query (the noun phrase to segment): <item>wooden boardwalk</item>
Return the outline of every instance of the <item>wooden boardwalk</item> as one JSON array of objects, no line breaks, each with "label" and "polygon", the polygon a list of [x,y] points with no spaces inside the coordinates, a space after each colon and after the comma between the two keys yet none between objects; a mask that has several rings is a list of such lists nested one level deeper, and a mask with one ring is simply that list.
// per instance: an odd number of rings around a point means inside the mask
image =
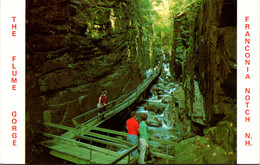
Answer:
[{"label": "wooden boardwalk", "polygon": [[[161,72],[158,72],[153,75],[147,79],[141,84],[133,91],[111,102],[113,106],[102,114],[104,114],[105,119],[101,121],[98,120],[97,112],[99,109],[99,107],[78,116],[72,119],[72,121],[75,127],[70,127],[62,125],[51,123],[44,123],[46,128],[51,127],[56,128],[60,130],[67,131],[60,135],[55,135],[50,133],[44,132],[40,132],[49,139],[44,141],[40,144],[50,149],[50,154],[57,157],[73,163],[82,164],[132,164],[137,163],[137,158],[130,156],[130,153],[138,148],[138,146],[130,143],[125,140],[127,135],[127,133],[122,132],[98,127],[98,125],[111,118],[111,117],[125,109],[135,102],[139,97],[147,88],[151,83],[159,74]],[[166,154],[152,152],[152,154],[167,160],[166,163],[170,160],[173,160],[173,156],[168,156],[168,149]],[[157,139],[150,139],[150,140],[168,145],[174,145],[174,143]],[[119,135],[122,138],[118,138]]]},{"label": "wooden boardwalk", "polygon": [[[69,134],[64,134],[60,136],[55,135],[48,133],[42,133],[47,137],[51,138],[53,139],[42,142],[42,145],[51,149],[52,150],[50,153],[52,155],[71,162],[79,164],[113,164],[117,163],[124,164],[131,164],[136,163],[137,159],[131,156],[127,157],[131,152],[138,148],[137,146],[127,142],[127,141],[99,133],[95,133],[91,131],[88,131],[86,127],[82,127],[85,129],[78,129],[74,128],[51,123],[44,123],[49,126],[62,129],[74,134],[74,136],[69,138],[65,136]],[[105,133],[110,132],[109,135],[115,134],[112,129],[112,134],[110,129],[105,131],[99,131]],[[123,149],[126,150],[122,153],[116,152],[115,149]],[[112,146],[114,149],[113,151]]]}]

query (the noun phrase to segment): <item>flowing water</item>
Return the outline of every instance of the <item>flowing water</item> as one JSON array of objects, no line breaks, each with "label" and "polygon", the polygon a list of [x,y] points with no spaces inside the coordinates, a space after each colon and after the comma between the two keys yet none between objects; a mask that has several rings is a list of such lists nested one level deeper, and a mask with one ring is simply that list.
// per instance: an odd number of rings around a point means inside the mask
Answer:
[{"label": "flowing water", "polygon": [[[162,103],[163,97],[165,96],[169,96],[173,94],[175,89],[175,83],[173,82],[169,82],[169,80],[171,76],[169,69],[169,63],[163,63],[163,69],[161,74],[156,84],[153,85],[150,89],[151,89],[155,86],[160,86],[160,87],[159,91],[163,91],[160,95],[158,91],[150,90],[151,91],[151,95],[150,97],[145,99],[141,104],[136,106],[136,111],[139,116],[142,112],[147,114],[150,112],[144,108],[150,103]],[[149,136],[153,138],[165,140],[178,141],[180,138],[179,134],[174,127],[170,126],[167,125],[164,120],[165,111],[167,111],[169,103],[163,103],[167,106],[166,107],[162,113],[158,114],[155,115],[159,122],[161,122],[161,126],[159,127],[148,126],[149,132]],[[151,150],[152,150],[159,153],[166,153],[166,145],[162,145],[161,143],[150,141]],[[125,151],[124,149],[120,149],[116,151],[121,153]],[[165,85],[164,87],[163,85],[163,81]]]},{"label": "flowing water", "polygon": [[[149,130],[150,137],[161,139],[169,140],[170,139],[176,139],[177,137],[176,138],[177,135],[174,128],[170,126],[166,126],[168,125],[163,120],[165,112],[168,108],[168,103],[165,104],[167,105],[163,113],[160,114],[156,114],[156,118],[162,123],[162,126],[160,127],[154,127],[148,126]],[[144,101],[140,106],[137,106],[137,114],[144,113],[148,114],[148,110],[145,110],[144,107],[151,102],[156,102],[161,103],[162,101],[162,97],[171,95],[175,88],[165,88],[163,89],[164,93],[163,95],[156,95],[154,91],[152,91],[152,96]],[[158,81],[167,81],[171,75],[169,69],[169,63],[163,63],[163,68],[161,76],[163,74],[167,73],[166,74],[164,77],[166,77],[166,80],[164,79],[160,76],[158,79]],[[173,85],[174,83],[169,81],[167,85]]]}]

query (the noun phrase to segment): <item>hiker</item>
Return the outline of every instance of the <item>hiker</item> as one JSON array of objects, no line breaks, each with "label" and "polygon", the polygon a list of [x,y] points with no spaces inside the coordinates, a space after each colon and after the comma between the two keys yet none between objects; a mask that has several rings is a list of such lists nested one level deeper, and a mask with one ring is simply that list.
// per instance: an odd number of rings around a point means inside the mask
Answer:
[{"label": "hiker", "polygon": [[[127,131],[128,129],[127,141],[128,141],[133,144],[138,145],[138,136],[139,128],[139,124],[136,120],[137,115],[135,111],[132,111],[131,114],[131,118],[127,120],[126,125]],[[137,158],[138,158],[138,151],[136,150],[132,152],[131,155]]]},{"label": "hiker", "polygon": [[102,91],[99,97],[98,103],[97,107],[100,108],[98,107],[103,107],[99,109],[98,112],[98,117],[99,115],[98,119],[99,120],[100,120],[104,119],[104,115],[105,114],[101,115],[100,114],[106,111],[106,107],[108,103],[107,93],[106,89],[105,91]]},{"label": "hiker", "polygon": [[139,147],[140,152],[139,163],[141,164],[145,164],[144,159],[145,159],[145,155],[146,151],[149,147],[149,136],[148,127],[146,123],[147,118],[147,114],[143,113],[141,114],[141,118],[142,122],[141,120],[139,127],[140,132]]},{"label": "hiker", "polygon": [[109,104],[107,96],[107,92],[108,93],[105,89],[104,94],[104,105],[108,105]]}]

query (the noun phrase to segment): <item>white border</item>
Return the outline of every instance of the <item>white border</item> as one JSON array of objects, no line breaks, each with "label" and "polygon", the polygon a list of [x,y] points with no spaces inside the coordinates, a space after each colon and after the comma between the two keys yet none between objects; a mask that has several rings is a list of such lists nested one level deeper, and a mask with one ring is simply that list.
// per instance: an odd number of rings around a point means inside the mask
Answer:
[{"label": "white border", "polygon": [[[240,164],[254,164],[259,163],[259,62],[259,0],[238,0],[237,25],[237,84],[237,149],[237,163]],[[247,67],[245,64],[245,51],[246,53],[245,46],[249,44],[245,44],[245,36],[247,30],[250,34],[250,51],[249,49],[250,55],[250,61],[249,72],[246,71]],[[245,96],[249,94],[245,94],[245,88],[250,88],[250,96],[249,105],[248,109],[250,110],[250,122],[245,122],[245,117],[247,116],[245,113],[246,107],[246,103]],[[252,139],[245,138],[245,133],[250,133]],[[244,141],[248,141],[249,139],[252,146],[246,146]],[[248,30],[245,29],[245,25],[246,23],[250,24],[250,29]],[[247,72],[250,75],[251,79],[245,79]],[[249,20],[245,22],[245,16],[249,16]]]},{"label": "white border", "polygon": [[[1,18],[0,22],[1,28],[1,45],[0,71],[1,81],[0,87],[1,91],[0,100],[1,105],[0,114],[0,163],[25,163],[25,4],[25,0],[1,0],[0,6]],[[238,5],[237,46],[238,79],[237,116],[237,131],[237,163],[260,163],[259,158],[259,87],[259,9],[259,0],[238,0]],[[244,24],[245,15],[250,17],[250,26],[253,28],[250,30],[252,43],[250,46],[252,58],[251,59],[250,73],[252,79],[249,81],[245,81],[244,48],[244,37],[245,33]],[[11,58],[12,54],[17,56],[18,83],[16,92],[10,91],[11,63]],[[11,111],[16,109],[18,113],[17,121],[18,119],[18,147],[12,147],[11,128],[11,118],[12,120]],[[245,101],[244,98],[245,94],[244,87],[251,87],[251,92],[250,111],[251,123],[249,124],[244,122]],[[12,21],[11,16],[17,16],[16,22],[18,26],[16,38],[12,38],[10,34]],[[245,147],[245,132],[251,132],[253,147]]]},{"label": "white border", "polygon": [[[25,0],[1,0],[1,40],[1,59],[0,73],[1,79],[1,91],[0,104],[1,102],[0,121],[0,163],[16,164],[21,163],[25,163]],[[12,66],[12,56],[16,56],[16,59],[14,63],[14,67],[16,67],[17,73],[17,90],[13,91],[11,88]],[[17,117],[15,117],[18,123],[14,125],[17,126],[17,131],[11,131],[14,124],[12,124],[12,111],[17,111]],[[15,24],[17,24],[16,37],[12,37],[12,32],[13,16],[16,16]],[[13,139],[11,134],[15,132],[17,133],[17,146],[12,145]]]}]

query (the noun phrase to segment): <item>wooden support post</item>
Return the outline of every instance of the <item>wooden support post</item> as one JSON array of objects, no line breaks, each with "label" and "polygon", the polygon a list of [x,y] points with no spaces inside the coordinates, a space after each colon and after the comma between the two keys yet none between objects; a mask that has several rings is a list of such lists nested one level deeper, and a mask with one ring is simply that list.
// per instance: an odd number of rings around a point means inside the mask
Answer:
[{"label": "wooden support post", "polygon": [[[168,157],[168,145],[166,145],[166,154]],[[166,159],[166,164],[168,164],[168,159]]]},{"label": "wooden support post", "polygon": [[[109,145],[107,143],[107,149],[109,149]],[[109,136],[109,133],[107,131],[107,136]]]},{"label": "wooden support post", "polygon": [[77,123],[75,119],[72,119],[72,122],[76,127],[78,123]]},{"label": "wooden support post", "polygon": [[130,164],[130,154],[128,154],[128,164]]},{"label": "wooden support post", "polygon": [[173,151],[174,155],[173,164],[175,164],[175,144],[173,147]]},{"label": "wooden support post", "polygon": [[90,161],[92,158],[92,149],[90,149]]},{"label": "wooden support post", "polygon": [[[90,161],[92,158],[92,149],[90,149]],[[92,136],[90,140],[90,145],[92,145]]]}]

